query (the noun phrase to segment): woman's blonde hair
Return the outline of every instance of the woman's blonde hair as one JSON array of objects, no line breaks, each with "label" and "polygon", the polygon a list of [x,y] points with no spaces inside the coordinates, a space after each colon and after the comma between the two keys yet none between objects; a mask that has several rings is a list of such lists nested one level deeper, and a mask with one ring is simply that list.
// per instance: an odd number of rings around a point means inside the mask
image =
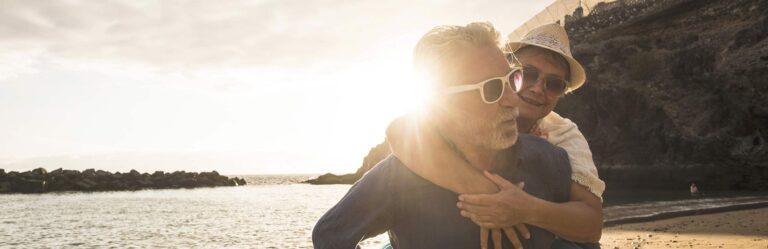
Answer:
[{"label": "woman's blonde hair", "polygon": [[452,63],[452,59],[456,56],[463,50],[467,48],[477,48],[487,46],[494,46],[501,49],[500,33],[494,27],[490,22],[476,22],[463,26],[447,25],[434,27],[422,37],[417,44],[414,51],[414,65],[417,71],[424,74],[425,77],[433,87],[440,84],[433,81],[446,70],[446,65]]}]

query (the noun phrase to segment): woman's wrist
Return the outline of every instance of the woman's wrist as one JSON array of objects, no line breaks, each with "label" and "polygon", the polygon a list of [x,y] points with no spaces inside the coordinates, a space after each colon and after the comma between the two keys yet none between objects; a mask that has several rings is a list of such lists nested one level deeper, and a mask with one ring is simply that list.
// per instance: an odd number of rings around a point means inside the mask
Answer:
[{"label": "woman's wrist", "polygon": [[540,223],[542,219],[545,215],[547,209],[550,203],[544,200],[531,196],[529,196],[531,201],[527,201],[528,205],[525,205],[521,213],[522,217],[523,223],[535,225]]}]

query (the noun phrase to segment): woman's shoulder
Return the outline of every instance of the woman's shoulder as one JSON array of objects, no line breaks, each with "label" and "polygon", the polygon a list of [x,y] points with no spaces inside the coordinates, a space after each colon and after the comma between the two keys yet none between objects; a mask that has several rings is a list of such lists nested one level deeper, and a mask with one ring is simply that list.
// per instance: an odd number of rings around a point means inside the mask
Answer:
[{"label": "woman's shoulder", "polygon": [[547,182],[547,190],[558,197],[551,199],[558,201],[566,201],[570,188],[572,169],[567,152],[563,149],[550,143],[539,137],[525,134],[521,134],[516,147],[518,157],[520,162],[519,167],[530,174],[531,178]]},{"label": "woman's shoulder", "polygon": [[551,143],[559,146],[564,143],[576,140],[586,140],[575,123],[569,119],[565,118],[554,112],[551,112],[550,114],[540,120],[537,126],[537,133],[535,134],[544,138]]},{"label": "woman's shoulder", "polygon": [[574,129],[578,129],[576,124],[568,118],[565,118],[553,111],[546,116],[540,120],[538,124],[538,128],[544,132],[551,133],[560,133],[568,131]]}]

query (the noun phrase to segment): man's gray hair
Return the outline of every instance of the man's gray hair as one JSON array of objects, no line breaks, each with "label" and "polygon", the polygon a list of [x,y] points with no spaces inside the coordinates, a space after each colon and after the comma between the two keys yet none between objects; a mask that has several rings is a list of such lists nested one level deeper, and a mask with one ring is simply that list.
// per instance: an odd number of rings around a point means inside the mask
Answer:
[{"label": "man's gray hair", "polygon": [[433,87],[442,83],[434,82],[439,76],[445,72],[446,66],[453,62],[453,57],[457,56],[461,51],[467,48],[478,48],[486,46],[494,46],[501,49],[500,33],[488,22],[476,22],[463,26],[448,25],[435,27],[425,34],[418,42],[414,51],[414,65],[417,70],[424,74],[429,82]]}]

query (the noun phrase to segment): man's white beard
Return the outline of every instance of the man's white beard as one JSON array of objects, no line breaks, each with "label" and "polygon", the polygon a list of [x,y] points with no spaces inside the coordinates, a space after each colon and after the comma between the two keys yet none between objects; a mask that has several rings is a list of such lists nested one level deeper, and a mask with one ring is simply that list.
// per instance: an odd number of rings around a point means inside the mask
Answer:
[{"label": "man's white beard", "polygon": [[[518,108],[502,108],[497,115],[494,116],[492,120],[481,120],[469,118],[458,118],[454,120],[452,132],[454,133],[454,138],[465,142],[471,145],[492,150],[500,150],[508,148],[512,146],[516,143],[518,135],[516,118],[518,117]],[[515,121],[504,124],[503,121],[515,120]]]}]

